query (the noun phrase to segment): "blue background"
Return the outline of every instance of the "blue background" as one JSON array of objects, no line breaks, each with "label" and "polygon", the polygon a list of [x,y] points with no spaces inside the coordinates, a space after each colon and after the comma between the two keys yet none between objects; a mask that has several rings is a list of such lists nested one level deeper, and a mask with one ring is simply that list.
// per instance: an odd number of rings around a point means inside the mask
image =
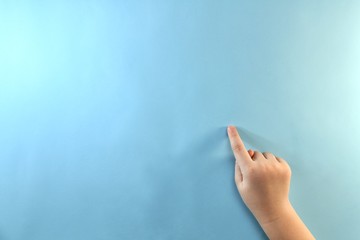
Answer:
[{"label": "blue background", "polygon": [[263,0],[231,1],[190,0],[182,1],[2,1],[0,5],[0,240],[115,239],[266,239],[260,227],[242,202],[234,183],[234,159],[227,139],[226,126],[232,124],[238,126],[246,146],[262,151],[270,151],[286,159],[292,168],[291,201],[306,224],[318,239],[359,239],[360,163],[359,159],[360,121],[360,3],[356,1],[267,1]]}]

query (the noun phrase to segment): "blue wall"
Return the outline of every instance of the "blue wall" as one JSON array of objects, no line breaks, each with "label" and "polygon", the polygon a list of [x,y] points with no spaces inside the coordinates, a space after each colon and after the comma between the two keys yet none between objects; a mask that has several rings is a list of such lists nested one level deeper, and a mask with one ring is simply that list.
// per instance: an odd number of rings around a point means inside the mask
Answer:
[{"label": "blue wall", "polygon": [[226,133],[226,125],[233,124],[238,126],[246,146],[262,151],[270,151],[288,160],[293,172],[290,197],[295,209],[318,239],[358,239],[360,180],[359,142],[360,138],[360,3],[356,1],[267,1],[263,0],[229,1],[190,0],[186,1],[35,1],[0,1],[0,240],[126,239],[195,239],[267,239],[242,201],[233,182],[234,161]]}]

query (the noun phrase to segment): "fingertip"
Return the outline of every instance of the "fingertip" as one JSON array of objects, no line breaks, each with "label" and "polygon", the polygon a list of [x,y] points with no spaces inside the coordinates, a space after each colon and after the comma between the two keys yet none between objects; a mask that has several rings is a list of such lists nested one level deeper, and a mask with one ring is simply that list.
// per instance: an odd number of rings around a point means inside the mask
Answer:
[{"label": "fingertip", "polygon": [[227,128],[228,133],[229,137],[233,137],[232,138],[237,136],[239,135],[237,131],[237,128],[235,126],[231,125],[230,124]]},{"label": "fingertip", "polygon": [[251,158],[252,157],[254,156],[254,151],[251,149],[249,149],[248,152]]},{"label": "fingertip", "polygon": [[264,157],[263,154],[258,151],[254,151],[253,158],[252,156],[253,160],[258,159],[262,157]]},{"label": "fingertip", "polygon": [[281,163],[286,163],[288,162],[284,159],[278,156],[275,156],[276,160]]},{"label": "fingertip", "polygon": [[227,128],[227,131],[230,133],[234,131],[234,126],[233,125],[229,125]]}]

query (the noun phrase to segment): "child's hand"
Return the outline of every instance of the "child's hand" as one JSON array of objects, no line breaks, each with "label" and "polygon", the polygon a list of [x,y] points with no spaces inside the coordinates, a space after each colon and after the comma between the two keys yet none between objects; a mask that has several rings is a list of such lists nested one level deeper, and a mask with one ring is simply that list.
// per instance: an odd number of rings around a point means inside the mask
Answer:
[{"label": "child's hand", "polygon": [[228,133],[231,145],[236,159],[235,168],[235,182],[239,192],[244,202],[254,215],[260,224],[266,224],[274,221],[281,217],[285,211],[289,211],[291,205],[288,197],[290,185],[291,171],[290,167],[284,159],[275,156],[271,153],[263,153],[251,150],[247,151],[235,127],[231,126],[228,129]]},{"label": "child's hand", "polygon": [[267,235],[271,239],[311,240],[315,239],[297,214],[295,210],[292,206],[288,198],[290,185],[291,171],[290,167],[284,159],[277,157],[270,153],[263,153],[251,150],[247,151],[235,127],[231,126],[228,129],[229,138],[236,159],[235,168],[235,181],[239,192],[244,202],[251,211]]}]

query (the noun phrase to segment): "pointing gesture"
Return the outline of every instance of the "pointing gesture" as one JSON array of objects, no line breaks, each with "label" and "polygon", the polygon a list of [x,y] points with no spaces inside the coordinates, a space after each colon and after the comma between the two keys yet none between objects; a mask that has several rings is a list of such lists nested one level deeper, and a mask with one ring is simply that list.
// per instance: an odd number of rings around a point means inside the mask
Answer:
[{"label": "pointing gesture", "polygon": [[[230,142],[236,160],[235,165],[235,182],[238,190],[244,202],[258,221],[270,239],[291,239],[295,240],[300,239],[314,239],[309,231],[297,215],[290,202],[288,197],[290,185],[291,171],[290,167],[284,159],[275,156],[271,153],[267,152],[262,153],[250,150],[247,151],[235,127],[230,125],[227,129]],[[303,234],[294,233],[290,228],[286,228],[288,224],[292,225],[294,229],[296,229]]]},{"label": "pointing gesture", "polygon": [[229,125],[228,130],[229,139],[236,160],[235,167],[235,182],[239,192],[244,202],[258,220],[262,222],[266,222],[277,217],[278,212],[281,208],[289,203],[288,197],[291,172],[289,165],[283,159],[276,157],[271,153],[267,152],[263,153],[251,150],[247,151],[237,131],[236,127]]},{"label": "pointing gesture", "polygon": [[253,154],[252,149],[248,152],[245,147],[238,133],[236,128],[233,126],[229,126],[228,128],[228,132],[230,143],[236,159],[236,161],[239,165],[242,170],[244,170],[254,161],[250,158]]}]

